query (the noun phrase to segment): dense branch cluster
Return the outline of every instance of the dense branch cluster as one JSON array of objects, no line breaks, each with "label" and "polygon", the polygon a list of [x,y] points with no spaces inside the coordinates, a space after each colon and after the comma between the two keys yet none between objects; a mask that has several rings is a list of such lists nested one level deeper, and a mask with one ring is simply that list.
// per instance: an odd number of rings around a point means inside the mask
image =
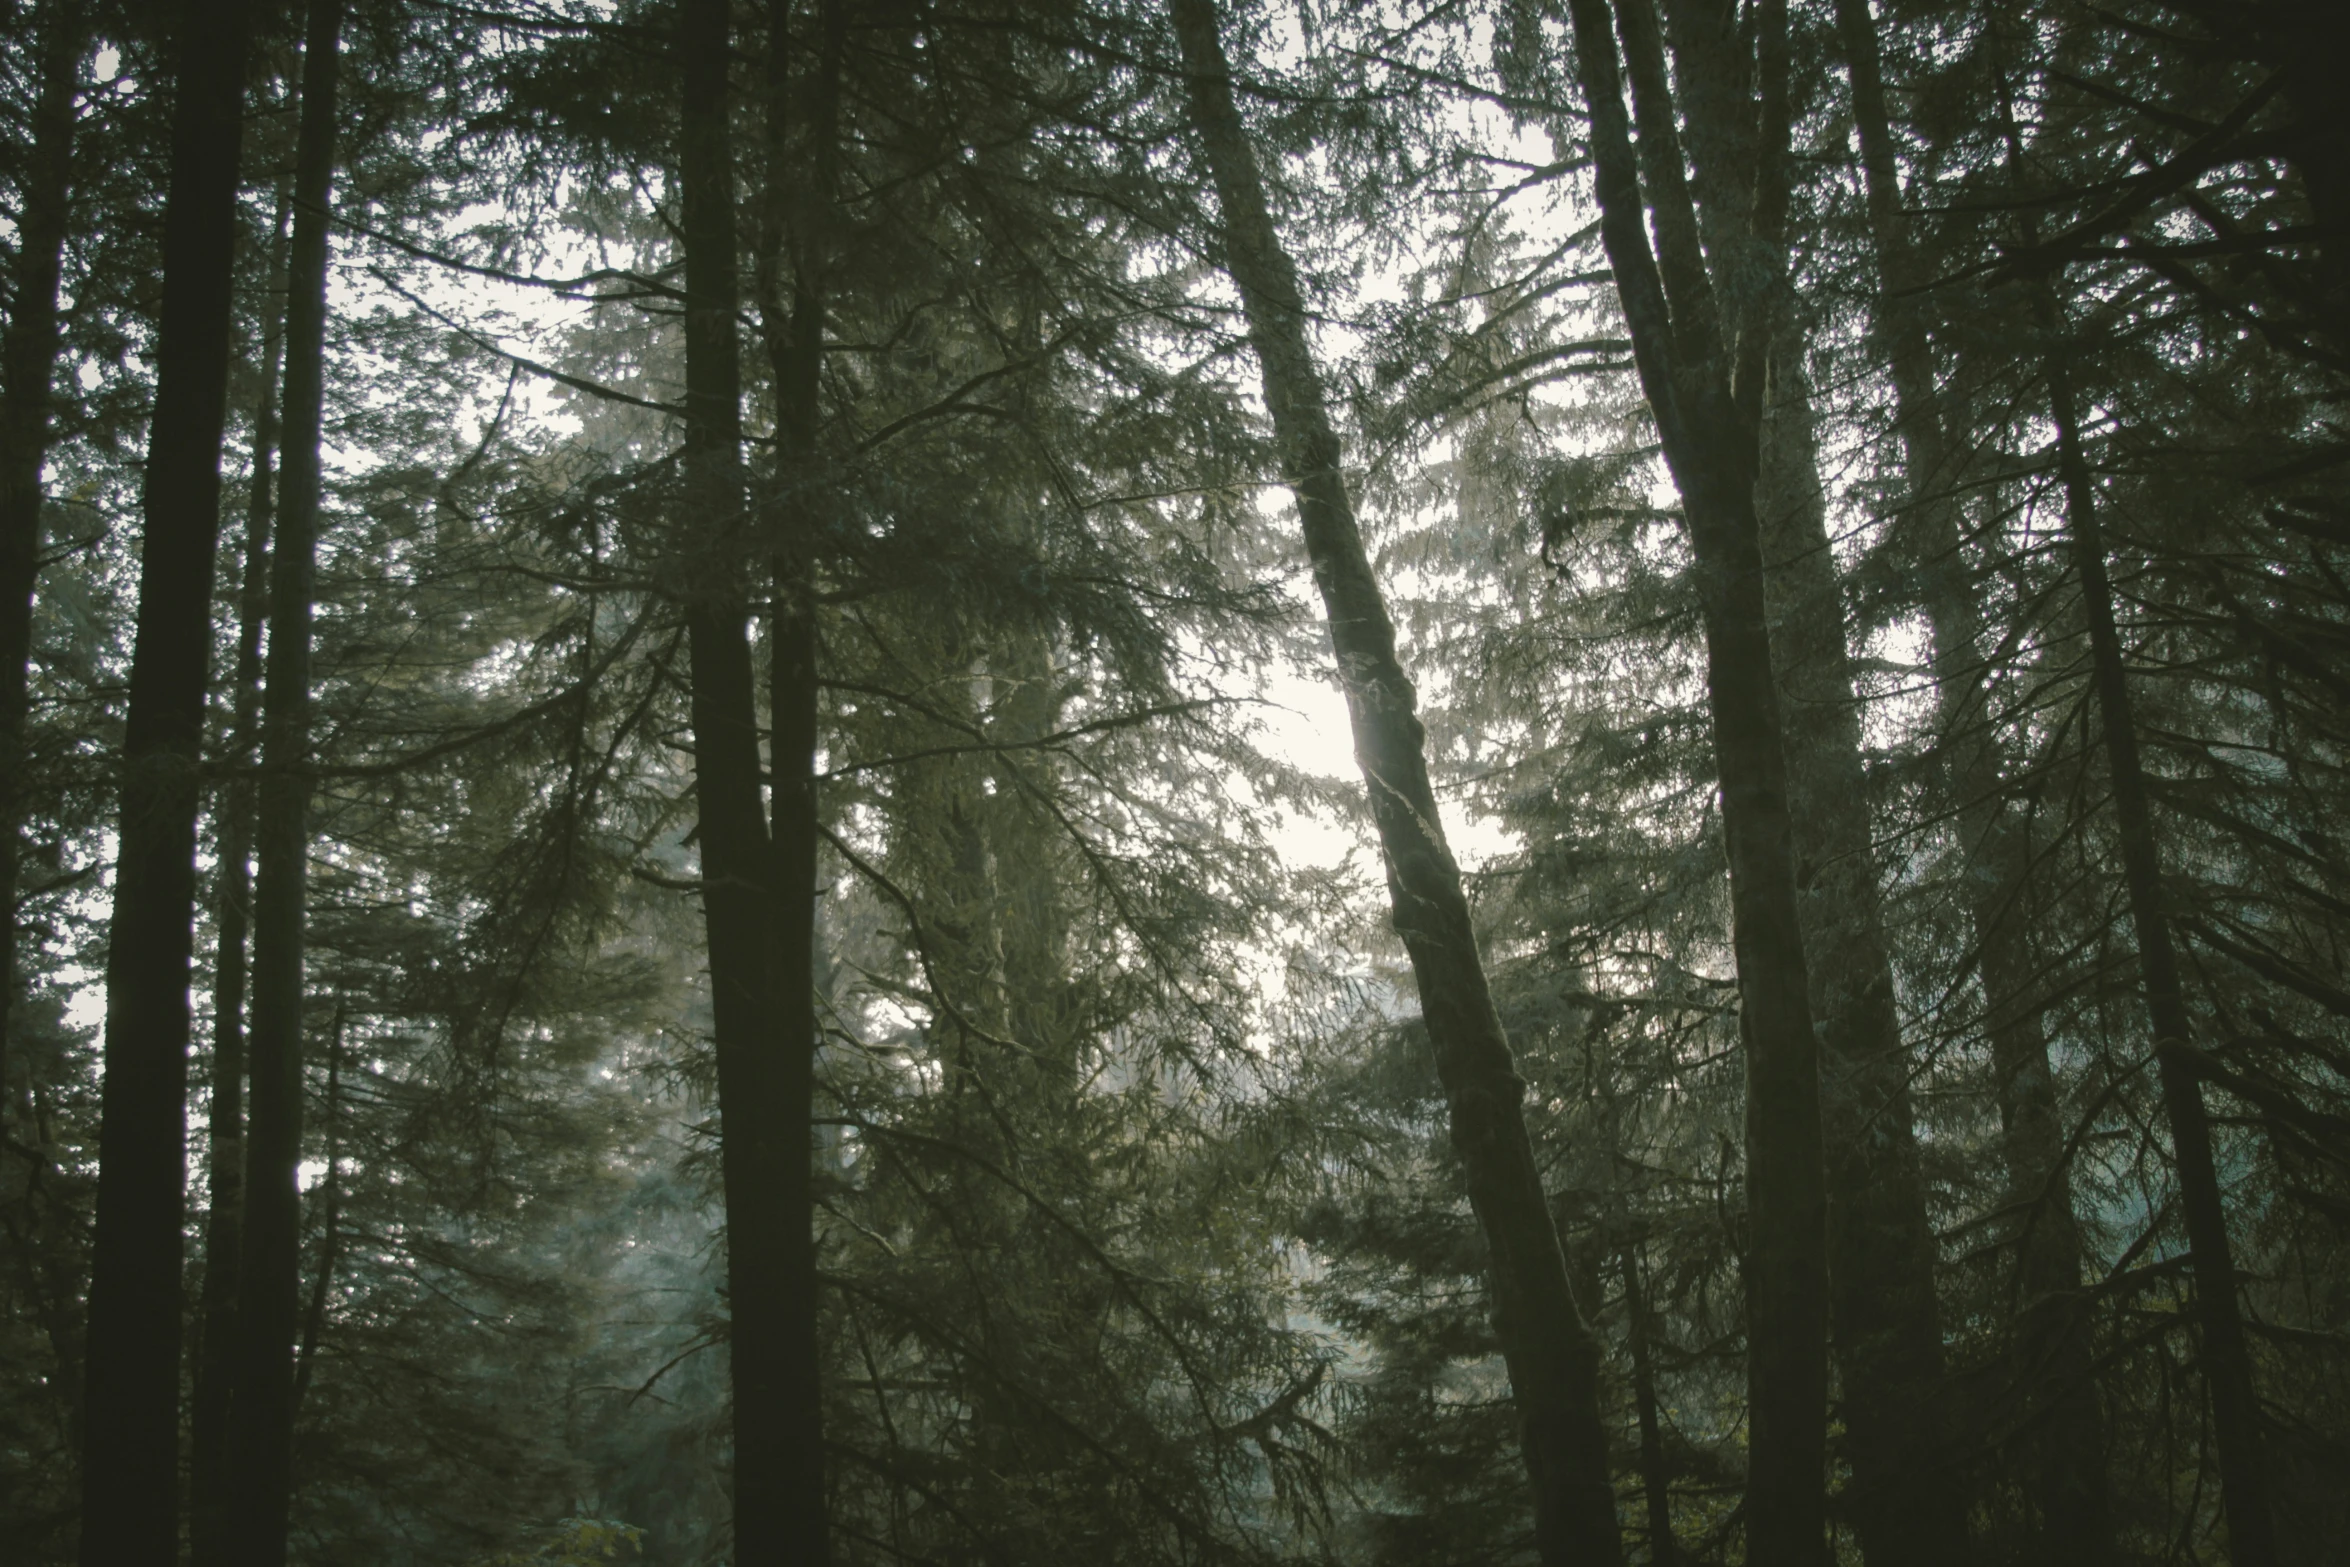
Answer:
[{"label": "dense branch cluster", "polygon": [[1526,0],[1399,8],[1259,0],[13,0],[0,16],[0,1557],[33,1565],[1283,1563],[2317,1567],[2350,1531],[2350,93],[2350,37],[2328,0]]}]

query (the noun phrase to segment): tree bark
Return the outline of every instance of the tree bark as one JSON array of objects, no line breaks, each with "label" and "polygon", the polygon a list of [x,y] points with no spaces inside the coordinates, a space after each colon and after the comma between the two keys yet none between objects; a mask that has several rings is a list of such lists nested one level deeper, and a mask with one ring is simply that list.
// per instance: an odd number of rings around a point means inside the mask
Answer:
[{"label": "tree bark", "polygon": [[1241,294],[1288,483],[1294,492],[1347,703],[1356,752],[1383,850],[1396,929],[1406,945],[1472,1201],[1486,1239],[1492,1312],[1521,1420],[1541,1557],[1547,1563],[1615,1563],[1622,1551],[1598,1401],[1598,1347],[1575,1300],[1523,1118],[1523,1089],[1488,988],[1458,870],[1446,844],[1425,760],[1415,692],[1398,659],[1393,626],[1363,544],[1341,468],[1342,453],[1307,341],[1305,303],[1267,207],[1253,151],[1237,111],[1213,0],[1170,0],[1182,53],[1189,114],[1207,159],[1221,208],[1226,266]]},{"label": "tree bark", "polygon": [[342,0],[310,0],[307,17],[290,254],[283,411],[282,502],[270,564],[270,624],[263,710],[252,956],[251,1103],[237,1321],[238,1363],[230,1442],[230,1492],[240,1567],[282,1567],[286,1555],[291,1486],[294,1349],[300,1302],[300,1163],[302,1148],[306,901],[311,793],[311,652],[316,546],[320,517],[329,232]]},{"label": "tree bark", "polygon": [[[262,691],[262,636],[268,610],[268,550],[274,517],[280,363],[284,338],[284,312],[272,307],[264,318],[261,394],[256,412],[240,590],[240,620],[227,760],[233,771],[217,796],[212,1091],[209,1121],[209,1200],[198,1324],[198,1360],[191,1397],[190,1542],[194,1567],[219,1567],[231,1553],[227,1448],[237,1355],[235,1325],[243,1230],[246,947],[251,911],[251,860],[257,792],[248,770],[257,743]],[[281,299],[286,289],[290,189],[281,182],[268,262],[269,298]]]},{"label": "tree bark", "polygon": [[29,717],[32,605],[43,539],[43,471],[50,443],[54,377],[61,336],[58,302],[64,244],[70,228],[73,148],[77,126],[75,99],[86,34],[78,0],[46,0],[39,14],[36,48],[40,83],[32,114],[32,142],[20,182],[8,325],[0,350],[0,607],[0,1142],[15,1110],[8,1055],[9,1022],[21,977],[17,965],[19,872],[31,769],[26,732]]},{"label": "tree bark", "polygon": [[[1783,729],[1810,1001],[1822,1058],[1822,1109],[1827,1158],[1830,1313],[1850,1481],[1845,1498],[1866,1558],[1875,1563],[1955,1564],[1967,1554],[1967,1514],[1941,1420],[1942,1339],[1933,1273],[1937,1249],[1920,1168],[1908,1085],[1909,1059],[1896,1006],[1838,572],[1827,533],[1800,313],[1786,267],[1788,69],[1784,4],[1756,18],[1751,41],[1739,39],[1735,9],[1712,0],[1669,0],[1668,15],[1709,266],[1738,351],[1732,382],[1743,416],[1760,419],[1758,516]],[[1670,117],[1660,65],[1644,78],[1632,41],[1639,30],[1620,21],[1634,65],[1635,102],[1660,99],[1653,115]],[[1656,140],[1643,120],[1642,149]]]},{"label": "tree bark", "polygon": [[210,648],[227,370],[231,347],[238,162],[250,23],[249,0],[214,0],[179,8],[171,169],[166,206],[156,388],[143,493],[145,527],[119,811],[115,900],[109,941],[100,1146],[90,1303],[80,1559],[85,1567],[156,1567],[176,1556],[185,1111],[196,822]]},{"label": "tree bark", "polygon": [[734,1435],[734,1559],[745,1567],[820,1564],[829,1558],[817,1379],[809,1124],[813,1036],[806,898],[780,896],[787,886],[813,890],[813,833],[802,843],[782,828],[786,803],[812,784],[813,737],[782,710],[774,716],[779,848],[766,820],[746,595],[732,544],[747,531],[741,450],[737,238],[728,76],[731,40],[726,0],[684,0],[677,34],[684,90],[680,148],[687,294],[686,487],[712,561],[688,606],[697,800],[719,1084],[722,1175],[726,1197]]},{"label": "tree bark", "polygon": [[[782,1081],[776,1112],[785,1144],[778,1152],[779,1410],[781,1458],[792,1489],[780,1498],[792,1562],[817,1567],[830,1560],[818,1332],[819,1302],[810,1139],[818,1043],[816,948],[819,818],[817,759],[820,720],[813,507],[827,278],[823,243],[837,202],[838,110],[846,24],[845,0],[818,0],[818,55],[805,83],[807,197],[800,205],[788,319],[776,288],[775,247],[764,243],[760,313],[773,376],[778,428],[769,683],[771,820],[778,894],[774,934]],[[767,214],[779,216],[791,157],[790,0],[770,0],[766,68]]]},{"label": "tree bark", "polygon": [[[30,742],[32,613],[44,537],[42,476],[51,441],[51,415],[61,330],[58,305],[64,244],[70,230],[77,85],[88,36],[80,0],[47,0],[37,15],[33,63],[38,83],[30,127],[32,142],[20,171],[8,326],[0,344],[0,1160],[23,1159],[23,1187],[5,1186],[26,1203],[26,1227],[9,1224],[11,1245],[56,1366],[51,1382],[68,1442],[80,1443],[82,1372],[76,1281],[67,1277],[66,1252],[44,1247],[31,1208],[51,1185],[54,1169],[41,1135],[15,1136],[18,1099],[9,1046],[14,1006],[25,977],[19,965],[21,870],[25,830],[34,807],[36,762]],[[27,1074],[26,1101],[29,1111],[38,1091]]]},{"label": "tree bark", "polygon": [[1910,1060],[1896,1005],[1839,579],[1825,522],[1811,407],[1797,345],[1784,340],[1776,347],[1762,441],[1761,525],[1772,607],[1775,672],[1785,705],[1789,795],[1799,869],[1798,898],[1822,1063],[1823,1128],[1828,1151],[1830,1314],[1849,1480],[1845,1501],[1866,1560],[1878,1566],[1954,1567],[1968,1559],[1968,1511],[1946,1431],[1941,1327],[1934,1275],[1938,1246],[1927,1208],[1909,1089]]},{"label": "tree bark", "polygon": [[1650,1567],[1673,1567],[1680,1554],[1673,1535],[1668,1468],[1664,1453],[1650,1342],[1650,1322],[1638,1247],[1623,1251],[1619,1261],[1626,1292],[1627,1337],[1633,1364],[1633,1387],[1640,1448],[1640,1468],[1647,1522]]},{"label": "tree bark", "polygon": [[341,1071],[347,1010],[339,999],[330,1035],[325,1104],[325,1170],[320,1189],[321,1216],[319,1254],[308,1302],[304,1312],[289,1400],[289,1417],[297,1417],[312,1379],[341,1247],[340,1223],[342,1190],[339,1151]]},{"label": "tree bark", "polygon": [[2042,324],[2049,337],[2046,377],[2070,542],[2091,643],[2092,671],[2119,832],[2122,868],[2189,1242],[2202,1370],[2210,1401],[2232,1563],[2237,1567],[2275,1567],[2278,1557],[2253,1369],[2240,1311],[2223,1199],[2196,1068],[2186,1054],[2193,1035],[2165,913],[2159,856],[2131,710],[2124,659],[2114,615],[2094,479],[2083,448],[2062,322],[2052,297],[2042,293]]},{"label": "tree bark", "polygon": [[2040,1548],[2045,1562],[2102,1567],[2114,1554],[2102,1418],[2091,1372],[2092,1347],[2079,1304],[2082,1246],[2063,1149],[2064,1129],[2047,1048],[2025,915],[2030,846],[2002,800],[2001,765],[1982,704],[1982,617],[1964,556],[1956,495],[1958,460],[1941,412],[1921,297],[1922,271],[1913,260],[1882,80],[1878,32],[1866,0],[1838,0],[1837,22],[1847,59],[1879,288],[1874,328],[1891,375],[1907,490],[1900,526],[1912,533],[1929,627],[1940,729],[1961,832],[1969,910],[1975,931],[2003,1128],[2002,1148],[2010,1202],[2019,1206],[2017,1280],[2020,1304],[2015,1377],[2038,1435],[2025,1445],[2026,1489],[2040,1516]]},{"label": "tree bark", "polygon": [[[1580,75],[1591,115],[1591,145],[1602,234],[1667,462],[1683,500],[1707,642],[1707,679],[1731,880],[1733,931],[1747,1067],[1749,1472],[1745,1506],[1749,1562],[1811,1567],[1824,1553],[1826,1352],[1825,1190],[1818,1060],[1797,899],[1786,771],[1765,601],[1755,498],[1756,432],[1741,412],[1718,314],[1703,287],[1703,257],[1692,254],[1677,152],[1655,161],[1671,175],[1651,199],[1674,214],[1656,225],[1664,256],[1651,253],[1607,0],[1570,0]],[[1670,115],[1644,116],[1670,129]]]},{"label": "tree bark", "polygon": [[2255,59],[2284,75],[2285,96],[2295,115],[2287,133],[2288,156],[2301,181],[2320,235],[2316,302],[2320,328],[2331,336],[2337,352],[2350,352],[2350,104],[2346,104],[2340,85],[2350,74],[2350,47],[2335,0],[2270,0],[2205,17],[2208,26],[2234,32]]}]

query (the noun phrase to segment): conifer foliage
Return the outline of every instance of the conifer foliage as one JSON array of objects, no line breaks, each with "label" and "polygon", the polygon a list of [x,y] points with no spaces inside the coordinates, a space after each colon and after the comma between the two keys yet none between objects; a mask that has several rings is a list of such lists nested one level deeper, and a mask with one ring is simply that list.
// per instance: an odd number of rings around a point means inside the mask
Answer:
[{"label": "conifer foliage", "polygon": [[2350,724],[2350,52],[2322,0],[1513,0],[1371,8],[1308,0],[16,0],[0,19],[0,1556],[33,1564],[1472,1564],[2317,1566],[2350,1537]]}]

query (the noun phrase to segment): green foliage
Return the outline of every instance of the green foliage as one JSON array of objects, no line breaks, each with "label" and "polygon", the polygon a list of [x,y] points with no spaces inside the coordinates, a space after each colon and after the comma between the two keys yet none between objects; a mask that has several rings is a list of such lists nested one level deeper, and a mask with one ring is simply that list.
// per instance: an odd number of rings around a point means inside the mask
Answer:
[{"label": "green foliage", "polygon": [[[746,311],[751,524],[701,516],[676,458],[682,373],[671,7],[536,4],[511,11],[354,4],[320,586],[297,1556],[301,1561],[694,1564],[727,1559],[729,1306],[682,614],[720,574],[766,579],[770,519],[810,519],[824,690],[814,1155],[827,1474],[841,1561],[1517,1563],[1530,1558],[1517,1435],[1483,1294],[1478,1235],[1369,853],[1303,865],[1298,824],[1362,825],[1353,781],[1322,776],[1272,745],[1262,709],[1325,659],[1292,522],[1261,501],[1270,458],[1155,5],[856,7],[838,204],[815,212],[798,137],[763,123],[767,50],[804,86],[811,7],[736,7],[744,268],[825,259],[831,293],[816,456],[788,469]],[[2334,220],[2298,138],[2339,117],[2282,79],[2238,139],[2173,185],[2149,178],[2289,63],[2289,8],[1905,0],[1877,8],[1949,472],[1912,473],[1829,7],[1794,5],[1796,311],[1820,430],[1882,897],[1939,1265],[1956,1469],[1986,1562],[2024,1561],[2040,1529],[2019,1264],[2037,1197],[2014,1182],[1991,1029],[2011,1009],[2047,1039],[2119,1545],[2129,1561],[2224,1556],[2168,1145],[2115,871],[2114,834],[2027,282],[2053,289],[2082,397],[2198,1037],[2230,1075],[2209,1084],[2272,1461],[2299,1560],[2324,1560],[2350,1436],[2346,340]],[[1735,966],[1690,561],[1591,227],[1583,118],[1552,9],[1233,7],[1227,34],[1284,233],[1299,257],[1576,1284],[1607,1353],[1620,1498],[1642,1513],[1636,1406],[1653,1401],[1684,1556],[1738,1560],[1743,1477],[1743,1109]],[[104,889],[134,609],[165,106],[143,17],[92,7],[111,71],[85,90],[22,820],[24,898],[0,1152],[0,1533],[27,1563],[73,1554],[76,1383],[98,1141],[88,996],[104,962]],[[240,518],[277,306],[263,270],[294,79],[284,38],[255,70],[227,505]],[[2015,835],[2028,983],[2003,996],[1985,965],[1979,833]],[[0,81],[0,180],[23,164],[23,6]],[[207,770],[246,776],[223,686]],[[1970,608],[1963,646],[1933,647],[1935,613]]]}]

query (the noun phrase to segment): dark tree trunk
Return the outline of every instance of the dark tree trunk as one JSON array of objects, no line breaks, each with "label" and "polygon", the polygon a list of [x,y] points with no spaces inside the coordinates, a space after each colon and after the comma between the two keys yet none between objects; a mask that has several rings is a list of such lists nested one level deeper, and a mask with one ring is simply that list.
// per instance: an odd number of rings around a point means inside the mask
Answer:
[{"label": "dark tree trunk", "polygon": [[2350,103],[2341,86],[2350,76],[2350,31],[2345,30],[2338,0],[2266,0],[2265,4],[2238,7],[2203,17],[2215,31],[2235,31],[2255,59],[2284,75],[2285,96],[2294,114],[2285,142],[2320,231],[2317,304],[2321,330],[2331,334],[2336,352],[2350,352]]},{"label": "dark tree trunk", "polygon": [[[47,0],[38,13],[33,67],[38,73],[29,147],[17,181],[16,253],[9,283],[12,306],[0,352],[0,620],[0,1166],[22,1161],[22,1188],[26,1226],[10,1225],[10,1243],[55,1362],[51,1385],[69,1442],[79,1443],[82,1382],[81,1334],[70,1250],[44,1244],[33,1210],[54,1188],[54,1170],[36,1126],[16,1136],[17,1094],[8,1042],[22,975],[18,950],[23,836],[36,796],[30,734],[32,608],[44,535],[42,474],[51,439],[53,388],[60,341],[59,292],[64,243],[70,228],[77,81],[88,35],[80,0]],[[25,1085],[28,1108],[38,1092],[29,1075]]]},{"label": "dark tree trunk", "polygon": [[1909,1088],[1911,1063],[1897,1011],[1839,580],[1826,527],[1809,396],[1795,343],[1776,348],[1762,439],[1761,529],[1773,608],[1772,646],[1786,717],[1789,795],[1799,867],[1798,896],[1822,1061],[1823,1126],[1828,1154],[1830,1312],[1849,1480],[1844,1500],[1866,1560],[1876,1567],[1954,1567],[1968,1559],[1968,1511],[1942,1416],[1947,1404],[1934,1270],[1938,1248],[1927,1207]]},{"label": "dark tree trunk", "polygon": [[305,933],[311,766],[311,652],[316,545],[320,515],[330,193],[333,173],[342,0],[312,0],[308,8],[290,252],[283,410],[283,488],[270,569],[270,624],[263,710],[254,900],[246,1202],[239,1276],[236,1391],[230,1427],[230,1492],[239,1567],[283,1567],[291,1492],[293,1356],[299,1309]]},{"label": "dark tree trunk", "polygon": [[1670,1567],[1680,1558],[1672,1530],[1668,1467],[1664,1453],[1650,1340],[1653,1324],[1649,1316],[1638,1247],[1623,1252],[1619,1261],[1626,1294],[1627,1338],[1633,1363],[1633,1388],[1640,1447],[1640,1468],[1646,1516],[1651,1567]]},{"label": "dark tree trunk", "polygon": [[159,1567],[176,1557],[185,1116],[195,845],[221,489],[219,466],[231,341],[238,165],[250,24],[248,0],[214,0],[179,8],[171,171],[166,207],[156,387],[143,494],[145,529],[121,788],[115,894],[109,944],[98,1186],[90,1298],[80,1560],[88,1567]]},{"label": "dark tree trunk", "polygon": [[[1720,322],[1707,285],[1677,150],[1669,147],[1669,105],[1642,112],[1660,188],[1651,191],[1663,255],[1651,254],[1607,0],[1570,0],[1575,46],[1591,119],[1591,146],[1602,233],[1630,329],[1636,362],[1685,511],[1707,641],[1707,678],[1731,879],[1734,938],[1747,1069],[1747,1290],[1750,1452],[1745,1506],[1748,1560],[1760,1567],[1813,1567],[1825,1547],[1826,1266],[1825,1193],[1818,1058],[1800,928],[1787,784],[1755,508],[1756,433],[1740,406]],[[1629,35],[1652,29],[1642,0],[1629,0],[1622,20]]]},{"label": "dark tree trunk", "polygon": [[1236,108],[1213,0],[1172,0],[1193,126],[1204,148],[1222,211],[1225,264],[1242,296],[1288,481],[1294,491],[1345,694],[1356,751],[1384,854],[1395,927],[1406,944],[1472,1201],[1487,1243],[1492,1312],[1521,1420],[1541,1557],[1546,1563],[1607,1564],[1622,1558],[1598,1399],[1598,1347],[1575,1300],[1523,1118],[1524,1089],[1488,989],[1457,867],[1445,842],[1427,770],[1415,692],[1398,659],[1393,626],[1365,551],[1341,469],[1342,454],[1306,339],[1305,311],[1294,268],[1271,221],[1254,155]]},{"label": "dark tree trunk", "polygon": [[2057,1095],[2025,924],[2029,848],[2020,824],[2002,819],[1995,805],[1961,812],[1961,825],[1973,845],[1968,867],[1980,877],[1971,902],[1989,1011],[1986,1019],[1998,1089],[2008,1203],[2014,1210],[2016,1324],[2011,1405],[2026,1428],[2019,1450],[2027,1495],[2039,1513],[2039,1560],[2047,1567],[2105,1567],[2116,1557],[2103,1417],[2095,1385],[2094,1346],[2082,1280],[2084,1244],[2073,1206],[2064,1119]]},{"label": "dark tree trunk", "polygon": [[16,917],[24,820],[29,806],[31,762],[26,747],[29,710],[32,604],[43,539],[43,470],[50,442],[54,376],[60,341],[58,300],[64,244],[69,230],[76,91],[85,38],[78,0],[48,0],[40,9],[36,42],[39,85],[31,123],[33,141],[20,178],[8,323],[0,352],[0,576],[0,1138],[4,1138],[16,1100],[9,1073],[8,1034],[18,984]]},{"label": "dark tree trunk", "polygon": [[[770,0],[764,115],[768,142],[759,306],[773,378],[778,427],[769,682],[772,837],[777,891],[774,957],[780,1052],[774,1185],[779,1342],[775,1367],[778,1461],[790,1487],[777,1497],[783,1528],[776,1542],[801,1567],[821,1567],[829,1558],[817,1324],[819,1308],[810,1142],[818,1033],[815,970],[819,819],[818,785],[819,687],[812,505],[826,301],[823,245],[837,197],[838,98],[846,28],[845,0],[818,0],[816,59],[804,78],[803,146],[792,148],[790,0]],[[797,207],[789,316],[782,307],[773,226],[790,197],[785,174],[797,168],[807,176]]]},{"label": "dark tree trunk", "polygon": [[2100,1567],[2114,1556],[2103,1425],[2091,1373],[2091,1346],[2079,1300],[2082,1248],[2063,1151],[2064,1133],[2040,1010],[2033,997],[2039,987],[2024,923],[2029,846],[2002,802],[2001,768],[1982,699],[1982,619],[1962,551],[1956,458],[1937,399],[1932,352],[1921,307],[1921,275],[1911,255],[1882,80],[1877,29],[1865,0],[1838,0],[1837,21],[1847,58],[1880,291],[1874,327],[1893,382],[1907,489],[1901,527],[1912,534],[1929,621],[1940,724],[1958,813],[2003,1126],[2003,1151],[2010,1201],[2019,1206],[2017,1279],[2020,1307],[2015,1376],[2036,1436],[2025,1444],[2026,1488],[2040,1514],[2040,1548],[2045,1562]]},{"label": "dark tree trunk", "polygon": [[313,1375],[341,1249],[340,1098],[341,1073],[347,1012],[339,1000],[330,1034],[325,1103],[325,1170],[320,1189],[321,1214],[319,1252],[308,1303],[304,1312],[289,1402],[291,1416],[298,1416]]},{"label": "dark tree trunk", "polygon": [[2208,1393],[2222,1483],[2222,1500],[2233,1567],[2274,1567],[2278,1560],[2259,1409],[2207,1116],[2191,1056],[2192,1030],[2167,921],[2158,852],[2130,703],[2124,658],[2115,621],[2093,476],[2082,445],[2061,320],[2052,299],[2043,293],[2043,326],[2049,336],[2047,379],[2072,556],[2081,584],[2093,664],[2093,677],[2118,826],[2123,872],[2191,1254],[2201,1367]]},{"label": "dark tree trunk", "polygon": [[[734,1559],[746,1567],[819,1564],[827,1557],[820,1416],[816,1401],[809,1102],[812,1036],[804,899],[778,898],[783,885],[813,890],[813,870],[791,884],[813,847],[789,843],[779,856],[766,822],[747,598],[733,544],[747,533],[741,452],[737,240],[727,69],[731,43],[726,0],[685,0],[678,37],[684,90],[680,148],[686,269],[687,414],[686,482],[705,568],[688,607],[699,833],[716,1045],[726,1206],[734,1434]],[[781,777],[800,738],[787,714],[777,713],[778,812],[794,789]],[[784,950],[794,929],[801,932],[798,964]]]},{"label": "dark tree trunk", "polygon": [[[233,717],[225,755],[232,773],[217,796],[212,1093],[209,1120],[209,1200],[198,1324],[198,1358],[191,1398],[190,1539],[194,1567],[220,1567],[232,1551],[228,1486],[228,1433],[237,1358],[235,1324],[243,1229],[245,1034],[248,929],[251,912],[251,859],[257,791],[249,773],[257,744],[262,692],[262,637],[268,609],[268,548],[274,518],[280,364],[285,314],[272,307],[265,317],[260,398],[256,412],[240,592],[240,621],[233,689]],[[269,258],[269,296],[274,302],[285,294],[290,191],[281,182]]]},{"label": "dark tree trunk", "polygon": [[[1779,689],[1810,1001],[1822,1058],[1822,1111],[1827,1160],[1830,1303],[1850,1482],[1845,1499],[1868,1561],[1932,1567],[1967,1555],[1967,1514],[1943,1428],[1941,1329],[1934,1287],[1935,1241],[1919,1161],[1908,1084],[1910,1063],[1896,1007],[1838,572],[1828,536],[1802,342],[1807,327],[1785,271],[1787,75],[1785,6],[1757,18],[1751,39],[1740,38],[1735,9],[1716,0],[1669,0],[1673,50],[1712,278],[1738,347],[1733,381],[1744,416],[1760,419],[1758,517]],[[1670,114],[1661,67],[1643,74],[1637,27],[1625,27],[1637,101],[1658,100],[1657,117]],[[1643,121],[1642,150],[1658,140]]]}]

